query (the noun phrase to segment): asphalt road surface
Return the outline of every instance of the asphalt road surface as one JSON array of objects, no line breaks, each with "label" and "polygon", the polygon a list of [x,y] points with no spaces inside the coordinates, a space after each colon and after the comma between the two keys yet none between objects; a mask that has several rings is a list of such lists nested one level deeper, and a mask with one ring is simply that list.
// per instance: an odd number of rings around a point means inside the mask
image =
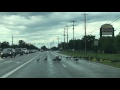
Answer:
[{"label": "asphalt road surface", "polygon": [[[0,59],[0,78],[120,78],[120,69],[118,68],[113,67],[106,65],[105,65],[98,63],[82,60],[82,59],[78,61],[74,61],[73,59],[66,59],[66,56],[53,51],[46,51],[42,52],[38,52],[26,55],[20,56],[19,55],[14,58],[9,58],[11,57]],[[58,55],[63,59],[60,61],[53,61],[53,60],[57,54]],[[47,57],[47,60],[44,59]]]}]

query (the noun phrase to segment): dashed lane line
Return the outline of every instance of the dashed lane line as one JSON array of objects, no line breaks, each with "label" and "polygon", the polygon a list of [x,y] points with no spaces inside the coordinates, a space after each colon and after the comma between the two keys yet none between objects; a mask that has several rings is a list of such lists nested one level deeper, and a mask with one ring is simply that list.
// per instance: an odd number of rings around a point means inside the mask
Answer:
[{"label": "dashed lane line", "polygon": [[64,67],[68,67],[66,65],[62,64]]}]

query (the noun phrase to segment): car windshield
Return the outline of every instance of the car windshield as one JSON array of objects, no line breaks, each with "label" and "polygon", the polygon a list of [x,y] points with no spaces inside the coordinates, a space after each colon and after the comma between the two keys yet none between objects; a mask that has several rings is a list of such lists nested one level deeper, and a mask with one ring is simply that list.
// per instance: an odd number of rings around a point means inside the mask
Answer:
[{"label": "car windshield", "polygon": [[0,12],[0,48],[4,51],[0,51],[0,78],[120,78],[120,12]]},{"label": "car windshield", "polygon": [[26,50],[28,49],[24,49],[22,50]]},{"label": "car windshield", "polygon": [[3,49],[3,52],[7,52],[12,50],[11,49]]},{"label": "car windshield", "polygon": [[15,51],[21,51],[21,49],[15,49]]}]

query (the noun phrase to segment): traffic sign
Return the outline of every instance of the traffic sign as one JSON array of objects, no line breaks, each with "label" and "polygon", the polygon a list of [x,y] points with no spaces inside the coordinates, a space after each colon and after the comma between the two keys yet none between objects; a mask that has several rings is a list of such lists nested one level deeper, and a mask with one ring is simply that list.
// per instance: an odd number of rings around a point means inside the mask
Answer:
[{"label": "traffic sign", "polygon": [[97,46],[98,46],[98,39],[95,39],[94,41],[94,45]]}]

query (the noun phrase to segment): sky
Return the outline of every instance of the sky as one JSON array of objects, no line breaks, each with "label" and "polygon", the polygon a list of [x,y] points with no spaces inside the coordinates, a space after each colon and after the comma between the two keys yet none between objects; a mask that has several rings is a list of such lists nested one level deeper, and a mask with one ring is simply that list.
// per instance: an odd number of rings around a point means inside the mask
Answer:
[{"label": "sky", "polygon": [[[116,31],[115,32],[115,37],[120,31],[120,19],[115,20],[117,21],[111,22],[114,20],[118,17],[120,17],[120,12],[0,12],[0,42],[7,41],[11,46],[12,40],[12,33],[13,35],[13,42],[14,44],[18,44],[18,41],[21,40],[26,41],[24,42],[35,44],[35,46],[40,47],[44,45],[45,45],[49,48],[53,46],[57,46],[58,42],[59,41],[59,43],[64,42],[64,35],[63,37],[64,32],[64,28],[67,29],[66,25],[67,27],[68,25],[68,40],[74,39],[73,38],[73,25],[72,21],[75,21],[74,34],[75,39],[80,39],[85,35],[84,22],[84,15],[82,14],[86,13],[87,14],[86,17],[87,21],[86,22],[86,35],[94,35],[97,39],[101,36],[99,35],[100,29],[100,27],[104,24],[109,23],[113,26]],[[51,46],[50,44],[51,42]],[[58,39],[59,37],[59,40]]]}]

